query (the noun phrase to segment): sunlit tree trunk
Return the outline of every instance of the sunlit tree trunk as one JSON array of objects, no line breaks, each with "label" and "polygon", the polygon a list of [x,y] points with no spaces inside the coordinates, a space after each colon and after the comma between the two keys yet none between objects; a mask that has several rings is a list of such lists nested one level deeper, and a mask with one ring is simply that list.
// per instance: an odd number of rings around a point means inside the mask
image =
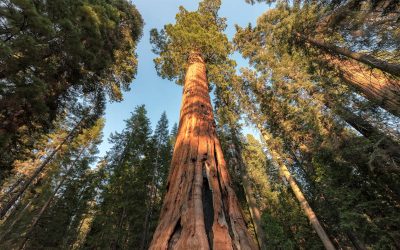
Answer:
[{"label": "sunlit tree trunk", "polygon": [[327,55],[323,57],[330,65],[338,69],[342,80],[350,86],[355,88],[370,101],[380,106],[384,109],[397,116],[400,116],[400,80],[387,77],[385,74],[378,70],[370,69],[357,63],[353,60],[342,60],[337,57]]},{"label": "sunlit tree trunk", "polygon": [[[309,220],[312,226],[318,235],[326,249],[330,250],[334,250],[335,248],[333,244],[319,221],[316,215],[303,194],[300,188],[286,166],[281,159],[279,153],[271,147],[268,147],[270,153],[272,157],[277,164],[281,173],[285,178],[288,182],[295,196],[299,202],[302,209]],[[256,124],[263,137],[266,142],[270,141],[271,136],[260,124]]]},{"label": "sunlit tree trunk", "polygon": [[328,43],[319,39],[315,39],[298,33],[294,34],[301,40],[306,42],[325,51],[334,55],[340,55],[349,58],[353,59],[371,67],[376,68],[393,75],[400,77],[400,64],[390,63],[369,55],[357,52],[354,52],[344,47],[340,47],[330,43]]},{"label": "sunlit tree trunk", "polygon": [[257,249],[246,228],[245,221],[232,185],[219,141],[216,135],[216,128],[211,107],[205,64],[199,53],[193,52],[190,56],[185,81],[178,133],[169,175],[166,194],[161,212],[159,223],[149,249],[216,249],[220,250],[229,249]]}]

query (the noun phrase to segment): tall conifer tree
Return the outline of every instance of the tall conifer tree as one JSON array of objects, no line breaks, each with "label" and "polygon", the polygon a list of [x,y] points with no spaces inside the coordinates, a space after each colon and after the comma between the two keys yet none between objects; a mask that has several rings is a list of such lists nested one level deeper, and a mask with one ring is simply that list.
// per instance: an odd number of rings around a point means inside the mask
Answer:
[{"label": "tall conifer tree", "polygon": [[155,59],[157,72],[163,77],[175,80],[184,86],[178,134],[167,185],[167,190],[158,226],[149,249],[232,249],[236,248],[245,249],[255,249],[256,247],[247,230],[238,201],[233,189],[219,141],[217,137],[214,119],[209,94],[208,81],[217,84],[223,80],[224,72],[231,64],[227,57],[232,52],[226,36],[222,33],[226,26],[223,18],[218,17],[218,11],[221,1],[206,0],[199,3],[198,11],[190,12],[182,7],[176,17],[176,24],[167,24],[161,32],[153,30],[151,40],[154,45],[154,52],[160,56]]}]

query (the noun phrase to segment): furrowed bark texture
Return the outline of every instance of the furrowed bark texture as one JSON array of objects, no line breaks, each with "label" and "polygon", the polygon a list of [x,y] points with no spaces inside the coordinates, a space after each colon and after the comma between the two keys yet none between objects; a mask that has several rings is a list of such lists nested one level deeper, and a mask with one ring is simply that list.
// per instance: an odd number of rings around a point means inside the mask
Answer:
[{"label": "furrowed bark texture", "polygon": [[166,194],[158,225],[149,249],[216,249],[220,250],[229,249],[257,249],[247,230],[241,209],[233,189],[219,141],[216,135],[216,129],[209,94],[205,63],[199,54],[193,52],[189,59],[189,64],[186,74],[180,117],[179,128],[169,175]]}]

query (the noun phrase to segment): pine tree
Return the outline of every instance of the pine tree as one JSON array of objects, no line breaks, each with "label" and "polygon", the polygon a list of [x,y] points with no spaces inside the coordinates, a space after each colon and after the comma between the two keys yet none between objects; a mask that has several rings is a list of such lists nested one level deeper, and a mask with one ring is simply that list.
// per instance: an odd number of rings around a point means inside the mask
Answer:
[{"label": "pine tree", "polygon": [[[69,107],[70,114],[66,115],[60,116],[56,133],[49,135],[52,137],[44,136],[43,141],[39,141],[36,145],[36,149],[32,150],[33,155],[36,159],[16,162],[18,169],[14,176],[10,176],[14,183],[9,187],[7,187],[8,182],[4,185],[3,189],[7,190],[6,193],[7,198],[2,201],[0,212],[0,218],[3,218],[7,213],[25,193],[27,189],[31,186],[33,182],[41,178],[47,167],[58,155],[62,155],[64,150],[69,150],[70,144],[75,139],[80,137],[85,128],[91,128],[102,114],[104,102],[103,101],[102,96],[93,100],[88,99],[89,103],[85,103],[86,99],[81,103],[74,103],[73,107]],[[35,152],[44,145],[40,145],[44,140],[46,147],[42,150],[45,152]],[[91,104],[97,105],[94,108],[85,106]],[[20,176],[19,172],[26,173]]]},{"label": "pine tree", "polygon": [[177,123],[174,123],[174,124],[171,130],[170,139],[172,147],[173,149],[175,145],[178,132],[178,127]]}]

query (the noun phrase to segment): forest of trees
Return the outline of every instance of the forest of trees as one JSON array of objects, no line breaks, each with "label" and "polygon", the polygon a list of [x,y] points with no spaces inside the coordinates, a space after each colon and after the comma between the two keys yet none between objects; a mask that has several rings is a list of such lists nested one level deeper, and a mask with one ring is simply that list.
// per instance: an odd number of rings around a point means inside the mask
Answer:
[{"label": "forest of trees", "polygon": [[[142,60],[154,57],[155,71],[160,76],[183,87],[179,121],[169,121],[165,111],[153,125],[144,105],[129,108],[131,113],[122,130],[103,138],[107,102],[121,102],[135,80],[138,68],[137,46],[142,36],[145,21],[132,0],[0,0],[0,249],[216,249],[330,249],[400,249],[400,0],[241,0],[265,11],[254,24],[236,26],[233,38],[226,35],[227,19],[219,15],[222,0],[201,0],[196,10],[178,9],[174,22],[149,31],[153,54]],[[239,69],[233,53],[243,57],[249,64]],[[102,155],[99,147],[105,139],[112,146]]]}]

